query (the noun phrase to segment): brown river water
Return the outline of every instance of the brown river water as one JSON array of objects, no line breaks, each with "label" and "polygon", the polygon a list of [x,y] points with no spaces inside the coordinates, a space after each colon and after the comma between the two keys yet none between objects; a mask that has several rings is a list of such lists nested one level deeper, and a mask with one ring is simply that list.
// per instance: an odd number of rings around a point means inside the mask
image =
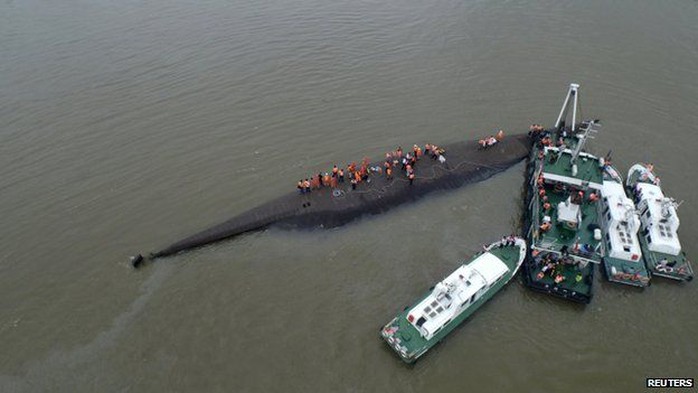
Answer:
[{"label": "brown river water", "polygon": [[635,161],[653,161],[667,194],[682,201],[680,238],[687,253],[698,261],[698,188],[693,170],[698,166],[698,2],[691,0],[547,1],[279,1],[219,0],[87,1],[3,0],[0,9],[0,392],[445,392],[488,391],[643,392],[646,377],[698,377],[698,282],[683,284],[659,280],[642,292],[596,279],[594,301],[585,308],[528,291],[517,279],[413,367],[404,366],[378,337],[378,328],[486,243],[520,228],[524,163],[487,181],[449,192],[332,230],[300,231],[268,230],[158,261],[136,272],[128,266],[128,255],[153,250],[294,189],[297,179],[366,156],[378,158],[387,150],[427,142],[441,144],[479,137],[501,128],[512,134],[535,122],[552,125],[570,82],[581,83],[582,115],[601,119],[605,127],[588,148],[601,156],[613,149],[614,164],[624,173]]}]

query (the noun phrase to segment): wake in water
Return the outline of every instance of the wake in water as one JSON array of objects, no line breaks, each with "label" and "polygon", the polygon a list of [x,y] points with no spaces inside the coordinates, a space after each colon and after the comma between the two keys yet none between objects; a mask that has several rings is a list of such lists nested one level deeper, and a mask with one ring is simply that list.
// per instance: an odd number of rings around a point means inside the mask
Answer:
[{"label": "wake in water", "polygon": [[[24,376],[14,376],[0,375],[0,391],[5,392],[67,391],[74,392],[78,387],[82,390],[103,391],[106,385],[112,385],[117,390],[128,389],[123,384],[127,382],[112,373],[102,372],[94,374],[86,371],[103,365],[103,355],[118,343],[124,333],[142,312],[153,295],[160,288],[172,271],[173,265],[163,264],[153,269],[152,274],[142,285],[140,289],[140,294],[130,305],[126,311],[116,317],[108,329],[99,333],[90,343],[66,351],[58,350],[53,351],[44,359],[31,364]],[[110,378],[114,380],[106,381],[102,378]]]}]

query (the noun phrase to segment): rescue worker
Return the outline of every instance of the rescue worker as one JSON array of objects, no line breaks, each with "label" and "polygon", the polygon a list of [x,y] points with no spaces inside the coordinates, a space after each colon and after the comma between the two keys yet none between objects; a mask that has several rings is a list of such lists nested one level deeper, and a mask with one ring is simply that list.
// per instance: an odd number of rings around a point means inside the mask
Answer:
[{"label": "rescue worker", "polygon": [[305,189],[303,185],[303,181],[301,180],[299,180],[297,184],[297,187],[301,195],[305,193]]},{"label": "rescue worker", "polygon": [[333,169],[332,170],[332,177],[335,178],[338,176],[338,172],[339,170],[337,166],[338,165],[334,165]]},{"label": "rescue worker", "polygon": [[339,183],[343,183],[344,181],[344,171],[341,169],[339,169],[338,172],[338,179]]}]

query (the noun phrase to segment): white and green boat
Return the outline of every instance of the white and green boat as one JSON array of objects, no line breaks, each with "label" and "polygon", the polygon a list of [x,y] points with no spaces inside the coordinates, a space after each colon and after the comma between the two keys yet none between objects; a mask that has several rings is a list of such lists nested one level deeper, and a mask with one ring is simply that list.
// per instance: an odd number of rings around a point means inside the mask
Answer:
[{"label": "white and green boat", "polygon": [[446,278],[434,286],[419,300],[414,305],[406,307],[404,311],[393,319],[381,329],[381,336],[405,363],[413,363],[428,350],[443,339],[496,293],[515,275],[525,258],[527,248],[524,240],[517,237],[509,237],[485,247],[484,251],[476,255],[468,262],[464,263]]},{"label": "white and green boat", "polygon": [[678,205],[675,200],[664,195],[661,188],[659,179],[653,172],[652,164],[635,164],[629,170],[626,183],[629,192],[633,196],[640,215],[640,232],[639,239],[645,264],[650,271],[654,275],[682,281],[692,281],[694,274],[690,262],[681,247],[678,235],[678,230],[680,223],[677,213]]},{"label": "white and green boat", "polygon": [[[524,229],[530,251],[523,268],[524,283],[533,290],[583,304],[589,303],[593,296],[594,265],[600,263],[604,253],[601,228],[598,218],[598,195],[602,188],[604,159],[584,151],[585,143],[599,131],[601,126],[597,119],[578,123],[576,117],[578,110],[579,84],[571,84],[554,128],[550,130],[531,128],[531,134],[535,141],[528,164],[527,205]],[[571,111],[571,122],[566,121]]]},{"label": "white and green boat", "polygon": [[601,220],[604,231],[605,254],[603,258],[603,270],[608,280],[613,282],[640,287],[649,286],[650,276],[642,260],[642,252],[637,235],[640,227],[640,221],[633,202],[626,195],[622,179],[614,167],[607,163],[604,167],[604,177],[602,189]]}]

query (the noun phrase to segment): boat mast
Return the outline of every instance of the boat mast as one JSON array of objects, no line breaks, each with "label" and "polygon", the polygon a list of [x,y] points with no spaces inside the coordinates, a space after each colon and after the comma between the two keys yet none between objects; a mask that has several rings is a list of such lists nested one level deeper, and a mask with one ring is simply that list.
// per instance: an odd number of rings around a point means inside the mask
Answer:
[{"label": "boat mast", "polygon": [[[569,89],[559,115],[555,124],[555,128],[560,132],[560,127],[566,118],[568,113],[569,107],[572,106],[572,122],[571,129],[574,133],[576,126],[576,115],[578,103],[578,90],[581,85],[574,83],[570,83]],[[569,99],[572,98],[572,101]]]},{"label": "boat mast", "polygon": [[601,124],[597,123],[596,120],[592,120],[585,122],[586,126],[578,136],[579,140],[572,154],[571,163],[574,164],[576,160],[583,148],[588,138],[594,139],[594,135],[600,130]]}]

